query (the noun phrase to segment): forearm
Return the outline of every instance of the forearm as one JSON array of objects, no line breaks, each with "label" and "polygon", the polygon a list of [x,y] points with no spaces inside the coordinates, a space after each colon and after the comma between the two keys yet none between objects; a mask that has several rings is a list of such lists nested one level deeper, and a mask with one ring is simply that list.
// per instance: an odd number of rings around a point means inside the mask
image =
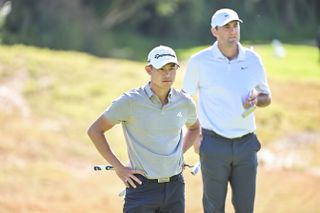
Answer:
[{"label": "forearm", "polygon": [[104,159],[115,168],[122,167],[123,165],[119,159],[116,156],[111,149],[105,136],[103,132],[98,132],[94,130],[90,130],[89,129],[88,134],[91,140],[100,154],[101,154]]},{"label": "forearm", "polygon": [[265,107],[269,105],[270,105],[271,101],[271,95],[269,94],[260,93],[257,97],[257,104],[255,104],[259,107]]},{"label": "forearm", "polygon": [[135,188],[136,187],[136,183],[141,184],[141,181],[133,174],[139,174],[143,175],[144,171],[140,170],[132,169],[125,166],[116,156],[111,149],[104,133],[110,129],[115,125],[107,119],[104,115],[102,115],[88,128],[87,133],[98,151],[103,157],[109,163],[113,166],[117,175],[123,182],[127,187],[131,186]]},{"label": "forearm", "polygon": [[184,153],[197,141],[198,141],[200,134],[200,125],[195,126],[197,127],[191,129],[189,128],[186,133],[183,140],[183,153]]}]

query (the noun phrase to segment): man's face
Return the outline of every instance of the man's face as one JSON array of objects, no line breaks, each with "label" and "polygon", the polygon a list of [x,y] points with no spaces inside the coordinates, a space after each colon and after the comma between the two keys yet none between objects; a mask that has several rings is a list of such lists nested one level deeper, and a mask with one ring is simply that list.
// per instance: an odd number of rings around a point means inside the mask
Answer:
[{"label": "man's face", "polygon": [[175,80],[176,72],[179,66],[174,63],[169,63],[158,69],[157,69],[151,66],[148,66],[149,69],[146,71],[150,74],[151,78],[151,83],[155,86],[163,89],[167,89],[171,87]]},{"label": "man's face", "polygon": [[228,46],[232,46],[238,43],[240,39],[240,26],[238,21],[232,21],[223,26],[214,28],[211,29],[212,34],[215,36],[220,44]]}]

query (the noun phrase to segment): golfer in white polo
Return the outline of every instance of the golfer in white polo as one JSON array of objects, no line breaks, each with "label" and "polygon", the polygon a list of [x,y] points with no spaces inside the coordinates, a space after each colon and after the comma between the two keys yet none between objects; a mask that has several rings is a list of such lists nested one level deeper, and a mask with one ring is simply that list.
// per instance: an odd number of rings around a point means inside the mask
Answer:
[{"label": "golfer in white polo", "polygon": [[267,107],[271,101],[271,95],[261,58],[253,50],[243,47],[240,43],[240,26],[241,20],[236,12],[227,8],[216,10],[211,19],[211,32],[217,41],[211,46],[193,55],[188,63],[183,86],[183,90],[191,94],[199,93],[199,120],[201,124],[203,139],[200,146],[200,155],[203,184],[203,205],[205,213],[224,213],[228,183],[230,183],[232,191],[232,201],[236,213],[252,213],[254,208],[257,165],[257,152],[261,147],[255,133],[256,128],[253,110],[257,107]]}]

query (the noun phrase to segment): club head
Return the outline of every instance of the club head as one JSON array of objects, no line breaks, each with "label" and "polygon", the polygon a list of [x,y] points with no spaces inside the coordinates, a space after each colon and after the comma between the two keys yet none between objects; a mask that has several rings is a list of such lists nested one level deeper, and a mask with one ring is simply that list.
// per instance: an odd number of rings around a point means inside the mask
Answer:
[{"label": "club head", "polygon": [[113,166],[107,165],[95,165],[94,168],[95,171],[108,170],[113,170]]},{"label": "club head", "polygon": [[124,189],[117,195],[120,197],[124,199],[126,194],[126,189]]},{"label": "club head", "polygon": [[94,170],[96,171],[101,170],[101,167],[97,166],[94,166]]}]

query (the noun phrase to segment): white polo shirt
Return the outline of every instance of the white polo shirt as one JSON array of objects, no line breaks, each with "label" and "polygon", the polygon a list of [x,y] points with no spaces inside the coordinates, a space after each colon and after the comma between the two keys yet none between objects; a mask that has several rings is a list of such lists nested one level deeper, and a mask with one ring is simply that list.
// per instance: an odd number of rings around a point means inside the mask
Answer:
[{"label": "white polo shirt", "polygon": [[244,47],[238,42],[239,52],[237,59],[230,60],[224,56],[218,48],[216,41],[211,47],[207,48],[192,56],[188,64],[183,84],[183,90],[193,95],[199,91],[198,108],[199,113],[198,115],[202,128],[212,130],[221,135],[228,138],[233,138],[242,136],[250,132],[254,132],[256,128],[255,121],[253,113],[244,119],[241,115],[244,110],[243,103],[248,96],[250,91],[254,88],[260,92],[270,94],[270,91],[260,57],[254,51]]},{"label": "white polo shirt", "polygon": [[113,124],[121,123],[128,148],[128,154],[131,167],[135,169],[140,169],[145,171],[145,176],[150,179],[154,179],[176,175],[182,171],[183,159],[182,145],[183,139],[182,127],[186,125],[187,127],[193,125],[197,120],[196,106],[189,94],[171,88],[168,98],[168,103],[163,105],[158,97],[152,91],[148,83],[143,87],[131,90],[127,92],[112,102],[112,103],[104,113],[109,122]]}]

